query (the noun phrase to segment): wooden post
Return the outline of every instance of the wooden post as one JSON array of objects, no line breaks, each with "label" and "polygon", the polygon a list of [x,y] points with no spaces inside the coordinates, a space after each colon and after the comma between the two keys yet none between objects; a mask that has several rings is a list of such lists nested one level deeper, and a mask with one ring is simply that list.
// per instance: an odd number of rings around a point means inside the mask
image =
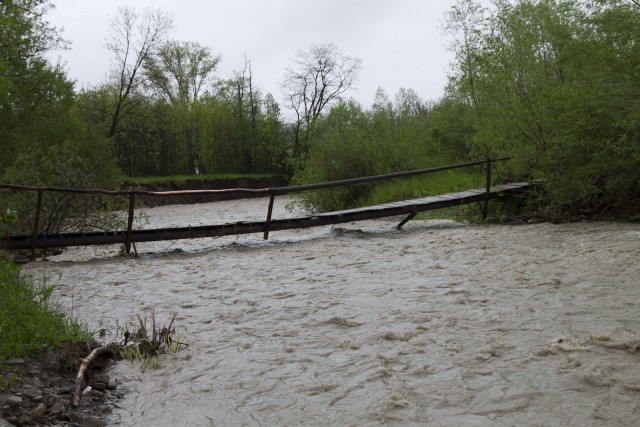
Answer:
[{"label": "wooden post", "polygon": [[132,229],[134,217],[135,199],[135,194],[130,192],[129,197],[129,203],[128,216],[127,231],[125,245],[125,250],[127,255],[131,254],[130,253],[132,240]]},{"label": "wooden post", "polygon": [[269,203],[268,208],[267,216],[264,229],[264,234],[263,236],[264,240],[267,240],[269,235],[269,228],[272,216],[273,206],[274,204],[275,194],[273,191],[271,194]]},{"label": "wooden post", "polygon": [[491,159],[487,157],[486,164],[486,193],[484,202],[484,206],[482,212],[483,216],[483,220],[486,220],[488,213],[488,206],[490,197],[491,183]]},{"label": "wooden post", "polygon": [[34,222],[33,231],[32,243],[31,248],[31,255],[30,260],[36,260],[37,238],[39,229],[39,225],[42,207],[43,201],[43,190],[38,190],[37,204]]},{"label": "wooden post", "polygon": [[407,222],[415,217],[418,213],[418,211],[415,211],[411,213],[399,223],[396,227],[397,230],[400,230]]}]

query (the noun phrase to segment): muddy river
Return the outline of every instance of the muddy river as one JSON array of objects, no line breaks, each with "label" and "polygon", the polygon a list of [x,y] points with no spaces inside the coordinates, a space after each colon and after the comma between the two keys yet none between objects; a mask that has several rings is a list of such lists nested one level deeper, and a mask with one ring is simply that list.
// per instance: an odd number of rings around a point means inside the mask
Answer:
[{"label": "muddy river", "polygon": [[[24,269],[57,285],[53,298],[93,327],[115,331],[119,324],[135,325],[137,314],[149,316],[151,308],[162,323],[177,313],[175,327],[188,348],[164,357],[160,368],[142,370],[139,363],[120,361],[111,372],[130,390],[111,416],[111,424],[128,426],[433,425],[590,425],[623,426],[640,424],[640,224],[605,223],[506,225],[467,225],[446,221],[412,221],[401,231],[394,230],[395,220],[377,220],[320,228],[272,233],[267,243],[258,235],[143,244],[137,244],[138,258],[118,257],[119,247],[73,249],[51,259],[28,264]],[[209,223],[265,218],[265,198],[211,204],[166,206],[147,210],[149,227]],[[276,205],[274,218],[290,215],[281,203]]]}]

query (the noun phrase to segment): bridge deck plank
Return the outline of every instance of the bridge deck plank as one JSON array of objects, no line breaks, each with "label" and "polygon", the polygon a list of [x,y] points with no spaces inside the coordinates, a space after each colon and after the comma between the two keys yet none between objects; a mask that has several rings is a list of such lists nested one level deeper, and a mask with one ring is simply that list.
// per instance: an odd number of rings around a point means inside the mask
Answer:
[{"label": "bridge deck plank", "polygon": [[[393,216],[410,214],[482,201],[486,196],[486,189],[476,189],[465,191],[387,203],[366,207],[273,220],[269,222],[269,231],[305,228]],[[172,227],[160,229],[132,230],[132,237],[134,242],[184,239],[255,233],[265,232],[267,221],[240,221],[226,224],[183,227]],[[114,231],[110,232],[93,232],[69,233],[38,236],[36,243],[37,248],[95,245],[124,243],[127,235],[125,231]],[[33,236],[11,236],[0,241],[8,249],[32,249]],[[495,197],[499,194],[525,190],[531,187],[529,183],[522,182],[491,186],[490,197]]]}]

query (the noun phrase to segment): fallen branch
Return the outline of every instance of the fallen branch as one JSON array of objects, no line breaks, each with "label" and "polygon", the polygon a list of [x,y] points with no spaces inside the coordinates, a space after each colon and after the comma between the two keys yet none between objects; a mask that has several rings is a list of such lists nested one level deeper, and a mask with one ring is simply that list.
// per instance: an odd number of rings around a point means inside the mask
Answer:
[{"label": "fallen branch", "polygon": [[83,358],[77,374],[74,389],[72,393],[72,405],[75,407],[79,406],[80,400],[82,395],[82,391],[84,380],[86,376],[86,372],[88,368],[94,360],[96,358],[104,354],[115,355],[112,349],[106,346],[102,346],[95,349],[85,358]]}]

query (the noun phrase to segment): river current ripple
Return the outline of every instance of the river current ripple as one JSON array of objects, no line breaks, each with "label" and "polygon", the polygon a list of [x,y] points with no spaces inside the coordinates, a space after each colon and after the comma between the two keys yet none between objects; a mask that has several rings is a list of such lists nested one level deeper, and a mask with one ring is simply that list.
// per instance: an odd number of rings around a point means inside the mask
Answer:
[{"label": "river current ripple", "polygon": [[[71,249],[59,256],[25,265],[24,270],[57,284],[53,298],[93,327],[114,331],[117,324],[135,324],[137,314],[148,316],[153,308],[159,321],[167,321],[175,311],[177,333],[191,346],[175,354],[165,356],[161,368],[142,371],[138,363],[120,361],[111,371],[129,390],[112,415],[110,424],[130,426],[325,425],[640,425],[640,224],[605,223],[506,225],[465,225],[447,221],[413,221],[397,232],[389,219],[305,230],[274,232],[266,243],[260,235],[138,244],[139,258],[120,258],[117,247]],[[148,209],[149,227],[202,224],[264,218],[267,203],[263,198],[185,206],[178,205]],[[278,203],[273,217],[292,216]]]}]

